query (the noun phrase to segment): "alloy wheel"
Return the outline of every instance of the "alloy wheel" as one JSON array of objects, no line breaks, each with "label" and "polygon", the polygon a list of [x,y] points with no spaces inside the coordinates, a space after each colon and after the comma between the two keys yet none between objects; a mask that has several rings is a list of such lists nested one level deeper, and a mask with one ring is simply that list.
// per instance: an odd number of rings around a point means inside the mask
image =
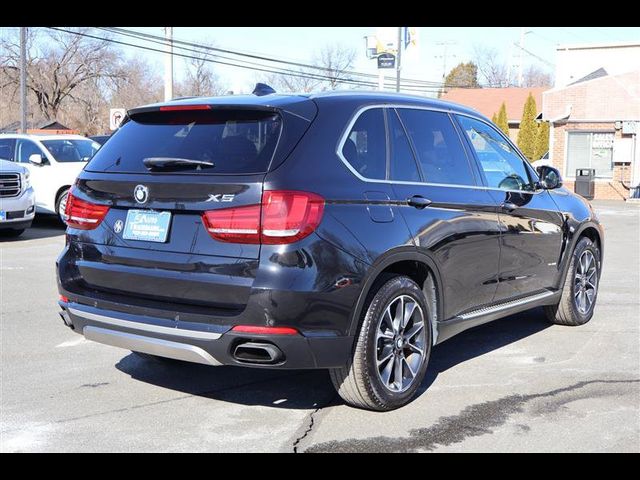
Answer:
[{"label": "alloy wheel", "polygon": [[387,389],[393,392],[404,392],[412,385],[422,366],[425,356],[425,344],[426,338],[424,314],[421,307],[414,298],[408,295],[399,295],[391,301],[378,321],[376,333],[376,367],[379,378]]},{"label": "alloy wheel", "polygon": [[577,310],[584,315],[588,313],[592,307],[594,303],[597,291],[597,263],[592,251],[586,250],[581,255],[578,261],[574,281],[574,300]]}]

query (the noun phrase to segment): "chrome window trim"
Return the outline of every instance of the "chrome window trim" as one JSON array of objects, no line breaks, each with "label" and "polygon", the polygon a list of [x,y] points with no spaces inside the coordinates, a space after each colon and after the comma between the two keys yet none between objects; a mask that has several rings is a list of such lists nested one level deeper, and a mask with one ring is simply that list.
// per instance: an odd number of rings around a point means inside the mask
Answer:
[{"label": "chrome window trim", "polygon": [[[377,108],[381,109],[390,108],[398,109],[403,108],[440,112],[457,115],[463,115],[480,121],[488,125],[486,121],[479,117],[467,113],[433,107],[390,103],[388,104],[372,104],[361,107],[352,115],[343,132],[339,138],[336,150],[336,154],[341,161],[345,166],[355,177],[364,182],[371,183],[412,185],[436,187],[457,188],[495,191],[502,192],[509,192],[523,194],[539,194],[545,191],[543,190],[528,191],[524,190],[507,190],[491,187],[476,185],[467,185],[417,182],[371,179],[360,175],[350,164],[342,154],[342,150],[354,125],[358,119],[365,111]],[[518,150],[515,149],[519,157],[522,158]],[[513,147],[513,143],[508,139],[509,144]]]}]

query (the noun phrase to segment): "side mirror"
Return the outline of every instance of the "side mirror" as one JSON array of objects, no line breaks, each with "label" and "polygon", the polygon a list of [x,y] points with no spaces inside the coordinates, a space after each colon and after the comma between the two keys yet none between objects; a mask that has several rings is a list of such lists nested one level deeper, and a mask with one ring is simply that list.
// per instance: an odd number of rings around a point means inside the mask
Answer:
[{"label": "side mirror", "polygon": [[46,164],[45,160],[43,159],[41,154],[33,154],[29,156],[29,163],[30,163],[37,166],[42,166]]},{"label": "side mirror", "polygon": [[539,184],[540,188],[549,190],[558,188],[562,186],[562,179],[559,170],[553,167],[544,165],[536,168],[536,170],[540,179]]}]

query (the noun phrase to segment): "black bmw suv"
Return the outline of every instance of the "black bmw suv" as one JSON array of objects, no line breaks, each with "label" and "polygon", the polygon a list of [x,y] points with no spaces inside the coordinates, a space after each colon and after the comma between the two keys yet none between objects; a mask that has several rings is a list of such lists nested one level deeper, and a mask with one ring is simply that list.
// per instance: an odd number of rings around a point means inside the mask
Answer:
[{"label": "black bmw suv", "polygon": [[535,171],[512,143],[485,117],[460,105],[400,94],[344,92],[313,95],[257,95],[184,99],[132,109],[119,129],[90,161],[73,186],[66,208],[66,245],[57,262],[61,314],[66,325],[91,340],[148,355],[213,365],[233,365],[280,369],[327,369],[338,393],[351,405],[376,410],[389,410],[406,404],[415,394],[425,374],[433,346],[468,328],[541,305],[550,322],[576,326],[588,322],[593,315],[601,269],[604,233],[589,203],[562,187],[559,171],[547,166]]}]

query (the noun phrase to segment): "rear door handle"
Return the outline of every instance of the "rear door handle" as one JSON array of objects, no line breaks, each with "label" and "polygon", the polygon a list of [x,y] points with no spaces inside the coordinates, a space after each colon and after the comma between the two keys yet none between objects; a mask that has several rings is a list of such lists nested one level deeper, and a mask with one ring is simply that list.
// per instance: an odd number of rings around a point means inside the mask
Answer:
[{"label": "rear door handle", "polygon": [[415,195],[413,196],[408,198],[406,203],[410,206],[420,209],[422,209],[428,206],[432,203],[432,201],[419,195]]},{"label": "rear door handle", "polygon": [[511,212],[517,209],[518,207],[517,205],[511,202],[505,202],[503,203],[502,203],[501,207],[504,211]]}]

